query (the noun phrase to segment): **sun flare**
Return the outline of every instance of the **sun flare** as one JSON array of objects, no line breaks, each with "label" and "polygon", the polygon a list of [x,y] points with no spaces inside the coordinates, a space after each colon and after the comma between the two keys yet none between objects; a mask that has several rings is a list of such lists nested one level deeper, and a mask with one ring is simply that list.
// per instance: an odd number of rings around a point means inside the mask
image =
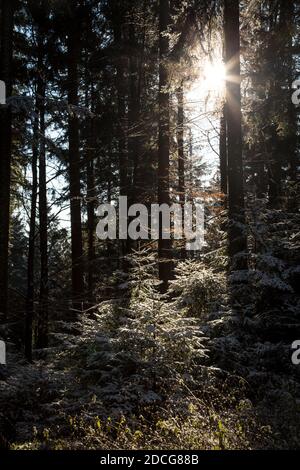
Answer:
[{"label": "sun flare", "polygon": [[204,85],[206,90],[211,92],[220,93],[223,91],[226,77],[226,72],[224,63],[220,60],[213,62],[208,62],[204,65],[203,74]]},{"label": "sun flare", "polygon": [[217,100],[225,94],[226,69],[222,59],[216,58],[217,59],[204,61],[199,68],[197,76],[189,88],[186,95],[187,101],[190,105],[197,104],[208,99],[213,102]]}]

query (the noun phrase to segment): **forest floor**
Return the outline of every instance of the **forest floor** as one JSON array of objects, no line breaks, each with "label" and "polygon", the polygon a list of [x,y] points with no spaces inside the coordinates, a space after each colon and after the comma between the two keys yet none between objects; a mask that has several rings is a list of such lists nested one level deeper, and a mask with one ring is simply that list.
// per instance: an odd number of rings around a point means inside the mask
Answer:
[{"label": "forest floor", "polygon": [[[36,351],[35,364],[28,364],[18,352],[10,352],[8,358],[9,366],[1,371],[0,388],[1,424],[12,449],[224,449],[243,449],[298,448],[300,431],[300,403],[295,385],[288,387],[290,377],[265,371],[257,371],[255,379],[250,380],[225,370],[211,360],[199,369],[200,377],[192,383],[189,379],[175,371],[170,383],[160,383],[158,378],[152,378],[127,358],[125,362],[119,361],[118,353],[114,357],[108,339],[101,335],[102,327],[101,314],[96,311],[76,323],[57,322],[56,327],[60,332],[53,334],[52,346],[46,352]],[[256,388],[255,381],[261,384]]]},{"label": "forest floor", "polygon": [[156,260],[144,251],[134,257],[130,274],[119,271],[102,276],[99,292],[110,292],[109,299],[99,296],[98,304],[84,313],[75,321],[62,321],[63,313],[58,310],[52,317],[48,349],[34,351],[34,362],[30,365],[12,341],[8,343],[7,366],[0,368],[0,446],[15,449],[272,449],[300,449],[300,369],[291,362],[291,345],[299,333],[299,315],[300,307],[299,284],[300,240],[298,214],[265,211],[261,226],[264,249],[249,261],[249,270],[227,273],[221,248],[200,259],[188,259],[178,264],[167,296],[160,295],[156,287]]}]

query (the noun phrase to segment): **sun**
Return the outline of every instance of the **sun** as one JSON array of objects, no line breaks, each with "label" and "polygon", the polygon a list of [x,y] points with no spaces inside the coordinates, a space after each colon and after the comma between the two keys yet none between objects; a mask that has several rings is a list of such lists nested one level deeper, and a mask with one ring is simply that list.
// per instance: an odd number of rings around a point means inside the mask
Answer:
[{"label": "sun", "polygon": [[187,103],[192,106],[197,105],[202,101],[208,102],[206,100],[212,101],[213,104],[225,95],[225,86],[227,78],[226,72],[226,68],[222,60],[223,59],[216,58],[212,60],[208,59],[199,66],[197,75],[189,87],[186,94]]},{"label": "sun", "polygon": [[204,64],[203,71],[203,84],[207,92],[212,92],[217,94],[221,94],[224,90],[226,78],[226,71],[225,66],[222,60],[218,60],[214,61],[208,61]]}]

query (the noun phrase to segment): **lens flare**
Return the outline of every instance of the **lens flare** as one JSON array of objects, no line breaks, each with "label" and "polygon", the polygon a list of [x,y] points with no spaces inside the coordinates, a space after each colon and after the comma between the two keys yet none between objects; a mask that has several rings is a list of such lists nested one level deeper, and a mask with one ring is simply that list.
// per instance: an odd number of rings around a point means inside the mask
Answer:
[{"label": "lens flare", "polygon": [[204,85],[207,91],[218,93],[222,92],[224,88],[226,76],[226,72],[224,64],[222,61],[217,61],[213,62],[207,62],[204,67],[203,74],[204,81]]}]

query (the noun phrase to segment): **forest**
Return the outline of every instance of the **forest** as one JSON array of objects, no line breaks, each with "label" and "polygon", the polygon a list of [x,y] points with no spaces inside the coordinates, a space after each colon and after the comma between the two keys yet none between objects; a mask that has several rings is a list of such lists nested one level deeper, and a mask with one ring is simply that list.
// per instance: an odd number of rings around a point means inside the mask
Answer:
[{"label": "forest", "polygon": [[300,450],[300,159],[300,0],[0,0],[0,449],[21,451],[58,450]]}]

